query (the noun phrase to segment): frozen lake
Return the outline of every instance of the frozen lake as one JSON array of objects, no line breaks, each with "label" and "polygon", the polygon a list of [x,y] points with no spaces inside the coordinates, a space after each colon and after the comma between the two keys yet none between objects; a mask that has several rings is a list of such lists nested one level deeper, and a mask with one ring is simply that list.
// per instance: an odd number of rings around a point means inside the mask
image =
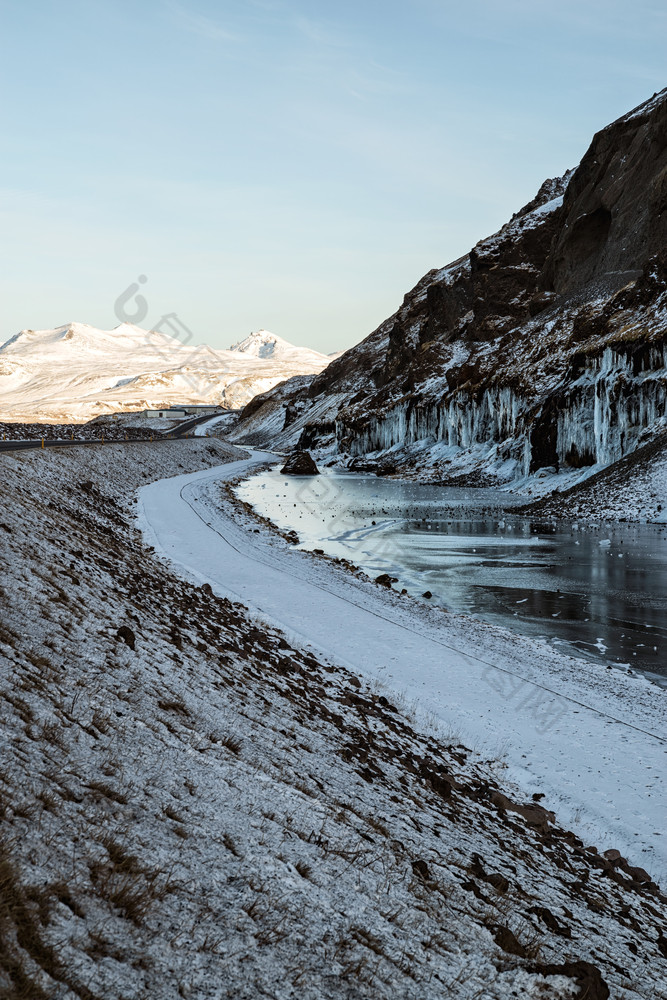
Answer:
[{"label": "frozen lake", "polygon": [[597,528],[529,519],[513,513],[511,508],[524,501],[494,490],[448,488],[324,470],[319,477],[289,478],[272,469],[251,478],[237,489],[237,494],[282,528],[297,530],[303,549],[321,548],[329,555],[347,558],[373,577],[385,572],[397,578],[394,588],[418,597],[430,590],[433,602],[552,642],[570,644],[582,655],[625,664],[648,674],[667,688],[667,527],[654,525],[602,524]]}]

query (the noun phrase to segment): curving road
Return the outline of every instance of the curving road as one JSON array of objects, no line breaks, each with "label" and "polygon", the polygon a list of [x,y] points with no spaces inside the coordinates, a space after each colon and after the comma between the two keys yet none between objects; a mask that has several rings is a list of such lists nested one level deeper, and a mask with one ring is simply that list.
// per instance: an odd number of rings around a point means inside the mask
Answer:
[{"label": "curving road", "polygon": [[259,618],[282,629],[294,641],[307,644],[324,656],[417,701],[445,728],[466,744],[494,757],[502,754],[508,775],[526,794],[545,793],[544,804],[557,811],[560,821],[575,828],[583,839],[605,849],[614,846],[657,877],[667,876],[667,835],[663,835],[667,752],[664,693],[644,680],[564,655],[546,644],[399,596],[291,546],[264,530],[257,532],[222,501],[219,483],[276,456],[257,452],[248,460],[154,483],[141,488],[139,524],[150,543],[190,580],[209,583],[218,594],[242,601]]}]

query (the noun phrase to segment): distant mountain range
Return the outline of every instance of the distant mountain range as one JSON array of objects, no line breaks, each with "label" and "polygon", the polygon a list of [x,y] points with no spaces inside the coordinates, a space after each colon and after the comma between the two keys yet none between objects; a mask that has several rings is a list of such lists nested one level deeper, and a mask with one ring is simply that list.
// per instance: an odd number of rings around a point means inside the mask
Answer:
[{"label": "distant mountain range", "polygon": [[282,381],[296,375],[311,375],[321,372],[332,359],[311,349],[297,347],[262,329],[226,350],[215,350],[203,345],[193,347],[165,334],[124,323],[109,332],[85,324],[73,323],[47,330],[23,330],[0,346],[0,420],[15,421],[78,422],[116,411],[130,411],[176,404],[214,403],[230,409],[241,407],[259,392],[265,392]]}]

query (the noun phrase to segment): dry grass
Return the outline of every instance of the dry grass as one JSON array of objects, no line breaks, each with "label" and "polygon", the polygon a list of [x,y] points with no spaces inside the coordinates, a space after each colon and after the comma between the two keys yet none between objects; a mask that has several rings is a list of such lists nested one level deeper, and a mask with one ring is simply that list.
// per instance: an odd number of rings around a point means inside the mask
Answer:
[{"label": "dry grass", "polygon": [[240,754],[242,745],[241,741],[237,738],[230,735],[218,738],[217,742],[232,753],[237,756]]},{"label": "dry grass", "polygon": [[155,869],[143,864],[127,847],[111,834],[105,834],[97,841],[105,848],[109,858],[109,862],[94,861],[89,864],[90,878],[98,896],[116,908],[136,926],[142,925],[149,911],[155,903],[166,898],[173,888],[168,872],[163,869]]},{"label": "dry grass", "polygon": [[88,782],[88,788],[96,794],[96,798],[104,797],[117,804],[125,805],[129,801],[126,794],[115,789],[107,783],[98,781]]},{"label": "dry grass", "polygon": [[158,707],[163,711],[173,712],[179,715],[186,717],[190,715],[190,711],[182,700],[160,700],[158,703]]},{"label": "dry grass", "polygon": [[227,850],[229,850],[233,855],[237,857],[241,857],[241,853],[237,845],[232,836],[227,833],[223,835],[222,841]]},{"label": "dry grass", "polygon": [[186,824],[186,819],[174,810],[172,806],[169,805],[164,808],[163,812],[167,817],[177,823],[182,824]]},{"label": "dry grass", "polygon": [[66,886],[61,883],[39,889],[26,888],[22,881],[21,874],[13,859],[9,845],[0,841],[0,1000],[51,1000],[55,995],[55,989],[46,983],[63,984],[82,1000],[98,1000],[87,986],[75,981],[62,966],[55,948],[45,942],[43,928],[48,922],[52,905],[59,900],[76,912],[75,905]]},{"label": "dry grass", "polygon": [[304,879],[309,880],[312,878],[312,867],[303,861],[297,861],[295,867],[298,872]]}]

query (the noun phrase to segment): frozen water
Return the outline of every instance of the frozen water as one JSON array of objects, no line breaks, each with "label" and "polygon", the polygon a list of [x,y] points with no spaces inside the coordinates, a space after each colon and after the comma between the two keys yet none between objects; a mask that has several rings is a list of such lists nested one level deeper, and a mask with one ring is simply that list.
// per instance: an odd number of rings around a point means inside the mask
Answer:
[{"label": "frozen water", "polygon": [[434,602],[522,632],[570,644],[583,655],[631,665],[667,684],[667,529],[660,525],[620,524],[599,529],[531,520],[511,513],[516,500],[492,490],[457,489],[358,475],[326,472],[315,480],[294,480],[272,471],[262,473],[241,486],[238,493],[281,527],[296,530],[304,548],[319,547],[331,555],[349,559],[373,577],[386,572],[398,579],[394,586],[418,597],[430,590]]}]

